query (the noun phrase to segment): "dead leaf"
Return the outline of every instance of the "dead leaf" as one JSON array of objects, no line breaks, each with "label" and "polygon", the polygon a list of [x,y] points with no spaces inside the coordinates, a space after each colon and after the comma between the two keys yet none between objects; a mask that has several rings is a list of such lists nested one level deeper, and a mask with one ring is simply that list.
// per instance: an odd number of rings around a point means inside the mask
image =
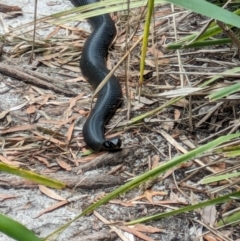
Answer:
[{"label": "dead leaf", "polygon": [[177,109],[175,109],[174,112],[174,119],[177,120],[180,118],[181,114],[181,112]]},{"label": "dead leaf", "polygon": [[66,111],[64,113],[64,117],[65,115],[66,119],[72,115],[72,110],[73,108],[76,104],[78,100],[82,99],[82,98],[84,95],[84,93],[83,93],[79,94],[79,95],[75,97],[70,100],[70,104]]},{"label": "dead leaf", "polygon": [[130,201],[123,201],[115,199],[108,202],[111,202],[109,203],[117,204],[127,207],[135,206],[135,204],[134,204]]},{"label": "dead leaf", "polygon": [[35,129],[37,127],[34,125],[25,125],[23,126],[16,126],[8,129],[0,130],[0,134],[3,134],[17,132],[22,131]]},{"label": "dead leaf", "polygon": [[182,196],[180,196],[176,194],[172,191],[171,190],[170,196],[170,200],[176,201],[180,203],[187,203],[186,199]]},{"label": "dead leaf", "polygon": [[189,105],[189,101],[184,98],[174,103],[173,106],[181,107],[185,108]]},{"label": "dead leaf", "polygon": [[75,123],[74,120],[70,125],[70,126],[67,133],[67,142],[70,143],[73,131]]},{"label": "dead leaf", "polygon": [[159,101],[157,100],[151,100],[145,97],[140,96],[140,98],[137,96],[135,96],[135,100],[137,100],[137,102],[140,102],[146,105],[151,105]]},{"label": "dead leaf", "polygon": [[214,205],[210,205],[210,206],[205,207],[202,209],[202,213],[201,215],[204,222],[204,223],[209,224],[213,226],[216,220],[216,216],[217,212],[216,207]]},{"label": "dead leaf", "polygon": [[167,193],[162,191],[158,191],[146,190],[143,195],[139,196],[136,197],[130,200],[131,202],[137,200],[142,200],[140,199],[146,198],[149,202],[153,204],[152,197],[158,195],[164,196],[168,194]]},{"label": "dead leaf", "polygon": [[142,233],[133,228],[132,228],[125,226],[119,226],[119,228],[125,231],[133,234],[141,239],[148,241],[154,241],[153,239]]},{"label": "dead leaf", "polygon": [[137,231],[151,233],[157,233],[164,232],[164,230],[162,229],[157,228],[149,225],[139,224],[133,226]]},{"label": "dead leaf", "polygon": [[214,235],[211,234],[206,234],[205,236],[204,234],[204,239],[207,241],[217,241],[219,240],[212,236]]},{"label": "dead leaf", "polygon": [[89,111],[83,110],[82,109],[78,111],[79,114],[83,116],[87,116],[89,113]]},{"label": "dead leaf", "polygon": [[[76,159],[75,162],[78,163],[82,163],[91,162],[89,161],[93,160],[98,157],[104,154],[103,152],[98,152],[100,153],[95,153],[89,156],[83,157],[79,158],[81,159]],[[82,152],[86,151],[88,150],[84,148],[83,150],[82,148]]]},{"label": "dead leaf", "polygon": [[162,126],[164,130],[165,129],[167,131],[168,131],[172,130],[174,126],[174,122],[171,120],[167,118],[166,119],[166,120],[163,124]]},{"label": "dead leaf", "polygon": [[28,104],[28,101],[24,103],[17,106],[12,107],[8,110],[13,111],[21,109]]},{"label": "dead leaf", "polygon": [[9,199],[16,198],[17,196],[5,194],[0,194],[0,200],[3,201]]},{"label": "dead leaf", "polygon": [[66,199],[57,194],[53,191],[45,186],[41,185],[39,185],[39,188],[41,192],[42,192],[49,197],[53,199],[61,201],[66,200]]},{"label": "dead leaf", "polygon": [[55,144],[59,145],[66,146],[66,143],[59,140],[49,135],[44,135],[36,131],[33,131],[34,134],[40,137],[41,137],[46,140]]},{"label": "dead leaf", "polygon": [[55,204],[54,204],[51,206],[45,209],[34,217],[35,218],[37,218],[44,214],[48,212],[50,212],[56,209],[69,203],[67,200],[64,200],[59,202]]},{"label": "dead leaf", "polygon": [[154,155],[153,157],[152,155],[151,161],[152,159],[152,164],[151,169],[153,169],[159,166],[160,156],[158,155]]},{"label": "dead leaf", "polygon": [[75,115],[71,117],[66,120],[52,120],[40,119],[39,122],[45,124],[52,124],[60,126],[70,123],[74,120],[78,118],[78,115]]},{"label": "dead leaf", "polygon": [[82,82],[86,82],[85,78],[81,76],[79,76],[79,77],[71,79],[66,80],[65,82],[69,83]]},{"label": "dead leaf", "polygon": [[36,159],[42,162],[48,167],[50,167],[50,165],[47,159],[43,157],[39,156],[35,156]]},{"label": "dead leaf", "polygon": [[56,160],[59,165],[59,166],[68,171],[71,171],[72,169],[72,167],[64,161],[62,160],[56,159]]},{"label": "dead leaf", "polygon": [[10,111],[8,110],[6,110],[0,113],[0,120],[4,118]]},{"label": "dead leaf", "polygon": [[36,112],[36,109],[34,105],[29,106],[26,110],[27,115],[28,114],[32,114]]},{"label": "dead leaf", "polygon": [[1,155],[0,156],[0,161],[1,161],[6,164],[9,165],[13,166],[18,167],[21,165],[22,165],[22,163],[17,161],[11,161],[5,157]]}]

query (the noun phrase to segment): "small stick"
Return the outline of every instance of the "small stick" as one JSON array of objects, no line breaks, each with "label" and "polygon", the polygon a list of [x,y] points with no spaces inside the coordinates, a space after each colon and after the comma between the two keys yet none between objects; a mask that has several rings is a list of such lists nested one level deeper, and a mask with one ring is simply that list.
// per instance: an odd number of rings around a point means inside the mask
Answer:
[{"label": "small stick", "polygon": [[42,88],[51,90],[55,92],[56,93],[62,94],[68,96],[76,96],[77,94],[71,91],[64,89],[58,87],[50,83],[46,82],[41,79],[37,78],[26,73],[25,73],[15,66],[5,65],[7,64],[0,63],[0,73],[1,73],[19,80]]}]

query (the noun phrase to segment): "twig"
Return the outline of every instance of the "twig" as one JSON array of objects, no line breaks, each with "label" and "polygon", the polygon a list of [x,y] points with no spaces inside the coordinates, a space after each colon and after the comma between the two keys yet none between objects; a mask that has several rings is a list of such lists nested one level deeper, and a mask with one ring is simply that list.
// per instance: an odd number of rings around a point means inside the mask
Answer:
[{"label": "twig", "polygon": [[55,93],[64,94],[64,95],[72,97],[72,96],[76,96],[77,94],[65,89],[60,88],[50,83],[46,82],[41,79],[35,77],[25,73],[21,70],[15,66],[11,66],[1,63],[0,64],[0,73],[4,74],[11,77],[15,78],[19,80],[42,88],[51,90],[55,92]]}]

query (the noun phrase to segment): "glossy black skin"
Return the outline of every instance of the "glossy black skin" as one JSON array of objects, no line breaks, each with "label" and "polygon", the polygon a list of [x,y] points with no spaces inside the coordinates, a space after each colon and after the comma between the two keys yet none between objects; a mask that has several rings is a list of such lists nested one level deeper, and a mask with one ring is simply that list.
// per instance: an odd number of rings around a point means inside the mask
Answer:
[{"label": "glossy black skin", "polygon": [[[117,78],[113,75],[100,91],[98,95],[97,101],[83,127],[83,134],[86,144],[94,151],[101,151],[105,150],[110,151],[116,151],[121,149],[121,141],[118,137],[110,139],[105,139],[104,134],[104,127],[115,112],[122,102],[122,92],[120,84]],[[114,22],[108,14],[98,16],[87,19],[92,28],[92,32],[91,34],[85,43],[80,61],[80,68],[84,76],[95,90],[109,72],[106,66],[106,61],[108,53],[108,49],[116,35],[116,28]],[[70,0],[74,6],[81,6],[96,2],[99,0]]]}]

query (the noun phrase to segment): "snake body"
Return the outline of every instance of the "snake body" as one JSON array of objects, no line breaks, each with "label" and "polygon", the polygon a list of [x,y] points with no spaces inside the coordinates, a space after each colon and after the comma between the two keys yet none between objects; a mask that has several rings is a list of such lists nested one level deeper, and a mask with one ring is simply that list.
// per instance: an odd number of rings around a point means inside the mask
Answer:
[{"label": "snake body", "polygon": [[[110,139],[105,139],[104,134],[104,128],[106,124],[115,112],[122,102],[122,92],[120,84],[117,78],[113,74],[108,81],[99,92],[97,100],[83,127],[83,134],[86,144],[94,151],[101,151],[105,150],[110,151],[115,151],[120,149],[121,145],[121,140],[117,137]],[[84,45],[80,61],[80,68],[83,75],[95,90],[110,71],[106,68],[106,61],[108,53],[108,49],[116,35],[116,28],[114,22],[108,14],[105,14],[87,19],[92,28],[92,32]],[[97,2],[99,0],[70,0],[74,6],[81,6]]]}]

